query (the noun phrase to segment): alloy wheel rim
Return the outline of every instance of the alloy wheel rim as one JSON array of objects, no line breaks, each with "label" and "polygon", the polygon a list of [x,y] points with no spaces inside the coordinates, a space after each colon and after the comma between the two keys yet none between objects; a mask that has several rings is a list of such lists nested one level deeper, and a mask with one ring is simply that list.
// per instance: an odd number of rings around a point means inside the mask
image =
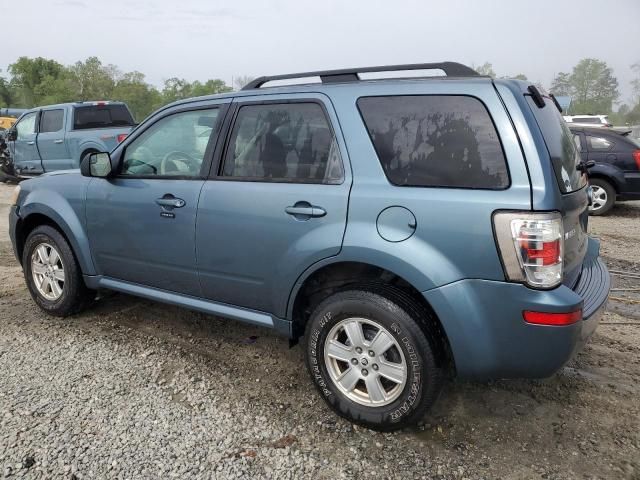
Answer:
[{"label": "alloy wheel rim", "polygon": [[34,250],[31,257],[31,270],[37,292],[46,299],[52,301],[59,299],[63,293],[65,281],[65,271],[61,256],[57,250],[51,245],[47,243],[40,243]]},{"label": "alloy wheel rim", "polygon": [[365,318],[348,318],[336,324],[327,335],[324,346],[324,361],[331,379],[336,387],[349,399],[361,405],[372,407],[384,406],[396,400],[401,394],[407,382],[407,366],[402,349],[391,333],[378,323]]},{"label": "alloy wheel rim", "polygon": [[604,207],[608,200],[607,193],[605,189],[601,187],[596,185],[592,185],[592,203],[590,207],[589,207],[591,211],[596,211]]}]

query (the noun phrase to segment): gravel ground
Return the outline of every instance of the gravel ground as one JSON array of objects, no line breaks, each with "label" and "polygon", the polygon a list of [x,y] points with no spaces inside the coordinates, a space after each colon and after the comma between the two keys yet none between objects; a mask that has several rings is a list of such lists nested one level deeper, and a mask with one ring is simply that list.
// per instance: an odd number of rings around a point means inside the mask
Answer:
[{"label": "gravel ground", "polygon": [[[605,319],[584,351],[557,375],[544,381],[450,382],[431,414],[416,428],[389,435],[358,428],[332,414],[315,391],[305,371],[300,347],[289,349],[286,341],[265,330],[121,295],[111,295],[80,316],[62,320],[46,316],[31,302],[8,239],[6,214],[11,187],[0,186],[0,478],[247,478],[469,478],[542,479],[640,478],[640,295],[637,291],[615,290]],[[592,232],[603,238],[603,254],[612,269],[640,272],[640,203],[629,203],[615,208],[609,217],[591,219]],[[640,288],[640,279],[614,276],[614,288]]]}]

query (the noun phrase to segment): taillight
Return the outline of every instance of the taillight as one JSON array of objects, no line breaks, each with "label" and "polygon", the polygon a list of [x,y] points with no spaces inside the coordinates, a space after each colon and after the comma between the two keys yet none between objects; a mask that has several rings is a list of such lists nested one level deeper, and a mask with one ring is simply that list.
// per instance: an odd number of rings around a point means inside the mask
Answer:
[{"label": "taillight", "polygon": [[637,167],[640,171],[640,150],[635,150],[633,153],[633,157]]},{"label": "taillight", "polygon": [[563,250],[564,246],[562,217],[558,212],[546,213],[512,212],[499,212],[494,215],[494,226],[507,280],[517,282],[522,282],[533,287],[544,288],[552,288],[561,283],[563,272]]},{"label": "taillight", "polygon": [[120,143],[126,139],[128,135],[129,134],[118,134],[117,137],[117,142]]}]

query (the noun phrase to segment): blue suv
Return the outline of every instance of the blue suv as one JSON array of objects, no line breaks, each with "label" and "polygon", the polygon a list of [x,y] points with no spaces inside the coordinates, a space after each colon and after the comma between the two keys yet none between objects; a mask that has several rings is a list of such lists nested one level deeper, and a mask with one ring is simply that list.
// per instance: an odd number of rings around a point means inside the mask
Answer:
[{"label": "blue suv", "polygon": [[[303,338],[307,367],[318,390],[334,411],[352,421],[380,430],[392,430],[417,422],[435,400],[447,376],[476,379],[549,376],[562,367],[592,334],[602,314],[609,291],[609,275],[599,256],[599,243],[587,235],[589,191],[583,162],[553,97],[524,81],[491,79],[455,62],[327,71],[259,78],[239,92],[180,101],[156,111],[110,153],[95,153],[82,160],[80,171],[53,172],[24,182],[16,190],[10,217],[10,235],[33,299],[48,314],[63,316],[74,314],[94,300],[97,289],[114,290],[274,329],[296,342]],[[443,77],[365,79],[385,70],[402,77],[402,71],[440,69]],[[303,84],[306,77],[318,77],[320,82]],[[272,85],[296,79],[299,85]]]}]

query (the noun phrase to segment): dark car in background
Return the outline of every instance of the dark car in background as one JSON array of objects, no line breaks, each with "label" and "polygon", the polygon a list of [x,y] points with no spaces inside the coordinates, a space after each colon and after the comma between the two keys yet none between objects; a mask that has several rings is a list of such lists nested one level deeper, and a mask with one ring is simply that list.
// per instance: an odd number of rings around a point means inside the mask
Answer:
[{"label": "dark car in background", "polygon": [[596,164],[589,169],[589,180],[593,190],[593,201],[590,207],[590,215],[602,215],[610,211],[616,201],[633,200],[640,200],[640,143],[629,136],[629,132],[622,132],[600,128],[577,127],[569,125],[575,142],[580,152],[583,162],[592,161]]}]

